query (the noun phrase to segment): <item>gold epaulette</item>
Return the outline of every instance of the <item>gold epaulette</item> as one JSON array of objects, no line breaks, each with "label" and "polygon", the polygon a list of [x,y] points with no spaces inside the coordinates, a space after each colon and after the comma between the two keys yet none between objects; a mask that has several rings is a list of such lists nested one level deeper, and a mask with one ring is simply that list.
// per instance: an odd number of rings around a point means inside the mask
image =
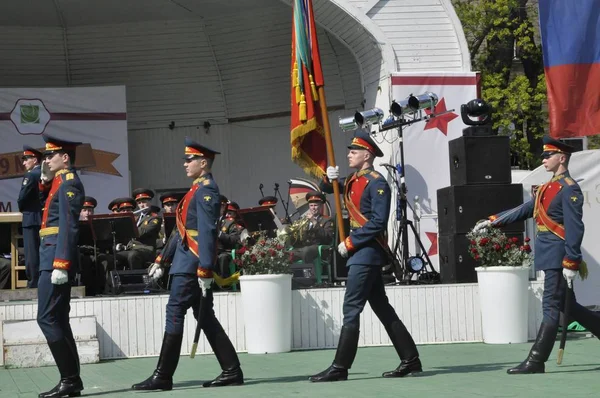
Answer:
[{"label": "gold epaulette", "polygon": [[380,174],[378,172],[374,171],[373,170],[370,174],[375,178],[379,178],[380,176]]},{"label": "gold epaulette", "polygon": [[568,177],[567,177],[564,179],[567,184],[571,186],[576,184],[574,180],[572,178]]}]

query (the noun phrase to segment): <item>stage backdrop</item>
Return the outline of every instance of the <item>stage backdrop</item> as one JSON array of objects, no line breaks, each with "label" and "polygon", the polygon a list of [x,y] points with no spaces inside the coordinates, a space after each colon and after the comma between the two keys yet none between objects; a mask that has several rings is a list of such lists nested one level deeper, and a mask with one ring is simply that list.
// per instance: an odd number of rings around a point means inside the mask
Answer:
[{"label": "stage backdrop", "polygon": [[[460,105],[478,97],[478,75],[474,73],[438,73],[410,74],[395,73],[391,76],[393,100],[401,101],[411,94],[419,95],[427,91],[437,94],[439,100],[435,113],[440,113],[454,108],[453,112],[434,118],[427,122],[422,121],[405,128],[403,132],[406,183],[408,191],[407,196],[409,203],[414,204],[414,198],[418,195],[423,217],[421,221],[420,236],[424,246],[438,270],[437,221],[437,190],[450,185],[448,141],[460,137],[465,126],[460,117]],[[396,164],[400,163],[400,144],[397,138],[398,134],[395,129],[378,134],[377,141],[391,148],[389,163]],[[411,233],[409,233],[411,255],[415,253],[414,240]],[[393,213],[389,231],[393,230],[392,225],[395,221],[395,213]],[[409,208],[408,220],[413,220],[413,215]],[[395,210],[395,197],[392,206]]]},{"label": "stage backdrop", "polygon": [[97,212],[106,214],[108,202],[119,196],[127,196],[130,191],[125,86],[110,87],[48,88],[12,88],[0,89],[0,212],[18,212],[17,200],[24,171],[20,158],[24,144],[41,149],[46,146],[40,134],[46,133],[59,138],[86,143],[78,149],[76,165],[80,171],[86,195],[95,197],[98,202]]}]

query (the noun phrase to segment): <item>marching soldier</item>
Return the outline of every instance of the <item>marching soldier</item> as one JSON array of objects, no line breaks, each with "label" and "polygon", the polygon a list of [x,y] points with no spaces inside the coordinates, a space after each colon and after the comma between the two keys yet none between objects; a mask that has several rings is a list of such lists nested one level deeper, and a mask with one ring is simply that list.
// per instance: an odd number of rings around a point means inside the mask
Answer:
[{"label": "marching soldier", "polygon": [[313,191],[306,194],[305,198],[309,204],[309,209],[305,216],[306,224],[303,228],[302,234],[304,235],[304,239],[294,245],[293,256],[300,259],[305,263],[311,263],[318,255],[318,245],[329,245],[333,243],[334,233],[333,225],[331,217],[322,214],[323,206],[326,201],[324,193]]},{"label": "marching soldier", "polygon": [[[155,196],[152,190],[140,188],[133,191],[133,195],[138,208],[136,219],[139,235],[139,237],[130,241],[124,249],[122,244],[118,246],[117,259],[122,263],[126,263],[129,269],[144,269],[147,263],[151,263],[155,256],[156,244],[162,223],[161,219],[151,204],[151,199]],[[120,206],[120,210],[127,209],[131,209],[131,202],[123,202]]]},{"label": "marching soldier", "polygon": [[171,390],[173,383],[172,379],[178,363],[183,336],[185,314],[189,308],[193,307],[194,317],[198,317],[198,303],[202,300],[208,300],[202,306],[206,309],[201,320],[202,329],[223,371],[217,378],[202,385],[206,387],[236,385],[244,384],[243,375],[238,358],[232,343],[215,316],[213,308],[213,295],[211,289],[216,258],[217,222],[219,215],[219,191],[211,173],[211,168],[217,152],[186,138],[184,164],[187,176],[195,182],[180,203],[177,212],[177,239],[171,239],[162,254],[165,258],[158,257],[150,270],[149,275],[156,279],[162,277],[161,261],[172,262],[170,272],[172,279],[170,295],[166,310],[166,328],[157,368],[148,379],[131,387],[135,390]]},{"label": "marching soldier", "polygon": [[[545,373],[545,364],[553,348],[559,325],[559,317],[564,305],[566,294],[573,294],[572,283],[582,262],[581,245],[584,233],[583,214],[583,194],[578,184],[570,175],[568,169],[570,157],[575,148],[546,136],[543,139],[542,162],[546,170],[553,173],[552,179],[538,188],[534,199],[515,208],[492,216],[487,220],[479,222],[473,230],[477,231],[490,226],[499,227],[534,217],[537,229],[535,244],[535,254],[534,263],[536,271],[544,271],[543,318],[535,341],[527,358],[520,365],[507,370],[508,374]],[[600,317],[574,301],[570,316],[595,335],[600,337]]]},{"label": "marching soldier", "polygon": [[78,262],[78,252],[77,247],[79,228],[79,218],[85,195],[83,185],[73,167],[76,148],[80,143],[61,140],[42,134],[46,144],[41,175],[41,181],[52,181],[43,213],[40,234],[41,239],[40,252],[40,273],[38,287],[38,307],[37,322],[47,341],[61,376],[59,383],[50,391],[39,394],[40,398],[71,396],[79,396],[84,387],[81,379],[78,352],[69,322],[69,318],[71,283],[77,270]]},{"label": "marching soldier", "polygon": [[[422,371],[418,350],[410,334],[390,304],[386,294],[380,268],[389,262],[384,238],[390,211],[391,193],[385,178],[373,169],[373,159],[384,155],[367,131],[357,130],[348,155],[349,166],[357,171],[341,181],[344,185],[344,201],[351,219],[351,231],[349,236],[338,245],[338,251],[342,257],[348,257],[347,265],[349,269],[343,308],[343,324],[335,358],[331,367],[308,379],[313,382],[335,381],[346,380],[357,351],[359,337],[360,315],[367,301],[385,328],[401,360],[399,367],[392,371],[383,373],[382,377],[401,377]],[[327,167],[328,180],[339,179],[339,167]],[[332,193],[332,186],[326,179],[320,188],[325,192]]]},{"label": "marching soldier", "polygon": [[218,239],[217,245],[219,272],[220,276],[224,278],[230,276],[229,266],[232,260],[231,251],[239,246],[241,240],[240,236],[244,228],[239,224],[237,212],[239,209],[239,205],[235,202],[228,202],[226,209],[225,215],[219,226]]},{"label": "marching soldier", "polygon": [[23,148],[22,163],[26,170],[22,183],[17,202],[19,210],[23,215],[22,220],[24,249],[27,283],[27,288],[37,288],[39,273],[39,257],[40,239],[39,232],[41,223],[41,219],[43,195],[41,195],[39,189],[41,170],[40,165],[42,153],[31,147],[24,145]]}]

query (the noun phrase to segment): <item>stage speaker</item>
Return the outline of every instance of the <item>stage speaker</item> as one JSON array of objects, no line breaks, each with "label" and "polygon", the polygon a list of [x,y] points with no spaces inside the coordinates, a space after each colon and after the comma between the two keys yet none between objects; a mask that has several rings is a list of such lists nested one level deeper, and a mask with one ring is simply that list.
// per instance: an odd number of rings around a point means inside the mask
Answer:
[{"label": "stage speaker", "polygon": [[158,293],[162,290],[158,286],[148,274],[148,269],[141,269],[139,270],[114,270],[110,272],[112,285],[112,290],[114,294],[147,294]]},{"label": "stage speaker", "polygon": [[[469,185],[445,187],[437,191],[438,230],[440,235],[447,235],[461,233],[468,233],[475,225],[477,221],[485,219],[489,216],[518,206],[523,203],[523,191],[522,184],[506,184],[504,185]],[[524,232],[524,222],[517,222],[501,228],[505,232]]]},{"label": "stage speaker", "polygon": [[[438,239],[439,259],[440,275],[441,283],[472,283],[477,282],[477,277],[475,269],[479,265],[469,253],[469,241],[465,234],[452,234],[448,235],[439,235]],[[515,237],[519,238],[519,245],[523,245],[524,233],[509,233],[505,235],[510,238]]]},{"label": "stage speaker", "polygon": [[509,137],[505,136],[489,136],[485,137],[469,136],[464,136],[449,141],[450,180],[452,185],[485,184],[511,184],[511,179],[510,150]]}]

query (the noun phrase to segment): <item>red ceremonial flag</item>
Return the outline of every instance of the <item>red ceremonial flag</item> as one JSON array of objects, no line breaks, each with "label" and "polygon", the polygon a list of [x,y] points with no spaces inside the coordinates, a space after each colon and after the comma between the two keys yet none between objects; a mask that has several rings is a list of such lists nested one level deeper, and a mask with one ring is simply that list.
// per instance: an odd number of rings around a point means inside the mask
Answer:
[{"label": "red ceremonial flag", "polygon": [[324,101],[324,98],[319,98],[318,91],[324,84],[312,4],[312,0],[294,0],[293,10],[291,81],[291,137],[292,159],[308,174],[320,179],[324,175],[327,164],[327,156],[323,118],[319,101]]}]

